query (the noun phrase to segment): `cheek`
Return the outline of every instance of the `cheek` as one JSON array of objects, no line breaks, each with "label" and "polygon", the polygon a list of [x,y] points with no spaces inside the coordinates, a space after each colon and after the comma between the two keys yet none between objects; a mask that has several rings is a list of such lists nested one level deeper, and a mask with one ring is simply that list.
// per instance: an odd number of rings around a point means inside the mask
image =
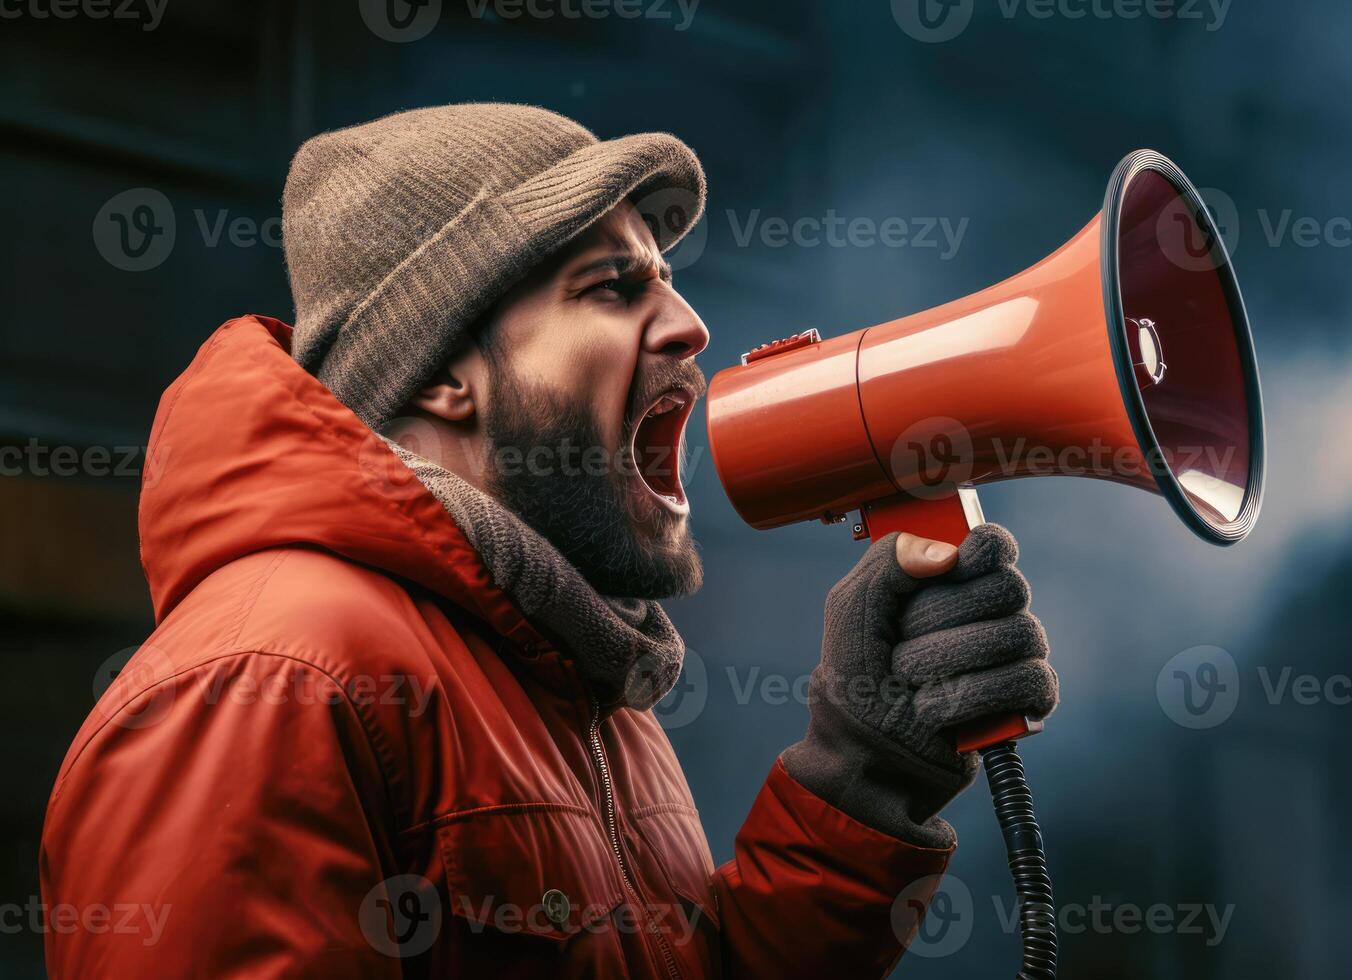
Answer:
[{"label": "cheek", "polygon": [[608,450],[617,450],[638,354],[637,343],[632,330],[607,323],[600,317],[560,317],[552,318],[548,326],[533,332],[531,339],[512,357],[516,369],[544,384],[569,400],[582,399],[590,406]]},{"label": "cheek", "polygon": [[572,358],[569,381],[574,397],[584,397],[591,406],[607,448],[613,451],[619,447],[634,370],[636,353],[616,338],[594,335],[585,339],[580,337]]}]

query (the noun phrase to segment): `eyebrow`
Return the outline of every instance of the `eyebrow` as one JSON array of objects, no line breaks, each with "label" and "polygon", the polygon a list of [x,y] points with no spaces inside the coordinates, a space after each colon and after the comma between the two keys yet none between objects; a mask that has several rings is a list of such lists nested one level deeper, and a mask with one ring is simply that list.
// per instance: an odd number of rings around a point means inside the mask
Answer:
[{"label": "eyebrow", "polygon": [[604,269],[613,268],[619,276],[625,276],[644,269],[656,268],[660,279],[669,283],[672,278],[672,270],[668,262],[663,257],[654,261],[650,255],[631,252],[617,252],[596,259],[575,270],[570,271],[569,276],[579,278]]}]

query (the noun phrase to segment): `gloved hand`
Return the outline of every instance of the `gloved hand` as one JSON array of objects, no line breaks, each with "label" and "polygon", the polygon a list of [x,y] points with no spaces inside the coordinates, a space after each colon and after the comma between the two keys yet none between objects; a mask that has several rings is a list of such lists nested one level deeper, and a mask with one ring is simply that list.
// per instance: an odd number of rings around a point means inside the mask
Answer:
[{"label": "gloved hand", "polygon": [[783,752],[788,773],[813,793],[865,825],[925,847],[947,848],[956,842],[955,833],[936,813],[974,780],[977,753],[959,754],[944,731],[959,723],[995,714],[1018,713],[1043,718],[1058,704],[1058,680],[1047,661],[1048,645],[1042,625],[1028,610],[1031,590],[1015,566],[1018,546],[1007,530],[985,523],[973,530],[959,548],[910,535],[891,534],[874,543],[853,570],[834,587],[827,598],[822,658],[809,683],[810,721],[806,738]]}]

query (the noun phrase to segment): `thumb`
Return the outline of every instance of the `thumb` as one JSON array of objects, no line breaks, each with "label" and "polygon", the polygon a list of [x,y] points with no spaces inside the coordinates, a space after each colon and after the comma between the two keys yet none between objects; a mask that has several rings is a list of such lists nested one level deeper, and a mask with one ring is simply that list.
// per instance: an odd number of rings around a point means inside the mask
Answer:
[{"label": "thumb", "polygon": [[951,544],[902,532],[898,537],[896,543],[896,555],[898,563],[905,572],[913,578],[921,579],[937,576],[952,569],[956,563],[958,555],[958,548]]}]

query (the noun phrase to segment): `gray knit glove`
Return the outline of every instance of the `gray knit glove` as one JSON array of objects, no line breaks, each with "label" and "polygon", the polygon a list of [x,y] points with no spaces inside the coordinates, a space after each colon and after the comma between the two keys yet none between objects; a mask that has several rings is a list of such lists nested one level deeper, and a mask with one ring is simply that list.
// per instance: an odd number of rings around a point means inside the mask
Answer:
[{"label": "gray knit glove", "polygon": [[933,578],[913,578],[897,563],[897,533],[876,541],[853,570],[833,588],[827,599],[822,659],[809,684],[810,721],[806,738],[783,752],[788,773],[813,793],[865,825],[926,847],[946,848],[957,840],[952,828],[936,814],[975,779],[976,753],[959,754],[944,731],[959,723],[996,714],[1017,713],[1043,718],[1058,701],[1058,679],[1047,661],[1048,645],[1043,627],[1029,611],[1030,586],[1014,566],[1018,547],[1008,530],[988,523],[972,530],[959,549],[955,566]]}]

